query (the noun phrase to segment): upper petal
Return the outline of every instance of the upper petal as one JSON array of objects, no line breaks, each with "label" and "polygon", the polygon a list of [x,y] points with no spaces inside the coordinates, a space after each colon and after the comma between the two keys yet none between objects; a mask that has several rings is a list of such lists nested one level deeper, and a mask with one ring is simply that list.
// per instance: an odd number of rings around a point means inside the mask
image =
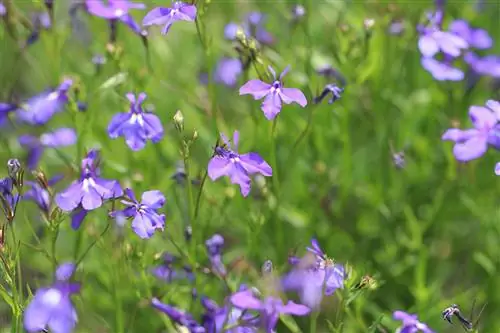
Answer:
[{"label": "upper petal", "polygon": [[53,148],[67,146],[75,144],[77,140],[77,136],[75,130],[71,128],[61,128],[49,133],[47,133],[40,136],[40,142],[45,146]]},{"label": "upper petal", "polygon": [[208,175],[210,179],[215,180],[221,177],[222,176],[229,176],[231,171],[232,165],[232,163],[227,159],[221,157],[215,156],[209,162],[207,172],[208,170]]},{"label": "upper petal", "polygon": [[83,194],[81,183],[77,182],[72,183],[67,189],[55,195],[55,200],[56,204],[64,211],[71,211],[77,207],[81,202]]},{"label": "upper petal", "polygon": [[74,272],[76,267],[74,263],[72,262],[68,262],[61,264],[57,269],[55,274],[56,276],[56,280],[61,281],[66,281],[70,279]]},{"label": "upper petal", "polygon": [[246,83],[240,88],[239,93],[241,95],[247,94],[251,94],[254,98],[255,99],[260,99],[270,93],[271,85],[260,80],[253,79],[255,80],[251,80]]},{"label": "upper petal", "polygon": [[182,13],[181,19],[183,20],[190,21],[194,21],[196,18],[197,10],[196,6],[192,5],[186,5],[179,8],[179,12]]},{"label": "upper petal", "polygon": [[249,174],[261,173],[264,176],[272,176],[272,169],[270,165],[257,153],[252,152],[250,153],[240,155],[240,162],[242,166],[247,172]]},{"label": "upper petal", "polygon": [[281,308],[281,313],[296,315],[301,316],[309,314],[312,310],[310,308],[304,305],[295,303],[293,301],[289,301],[285,306],[284,304]]},{"label": "upper petal", "polygon": [[121,135],[123,135],[124,130],[127,129],[130,124],[129,122],[132,114],[130,113],[119,113],[114,116],[108,126],[108,135],[112,138],[116,138]]},{"label": "upper petal", "polygon": [[170,20],[170,17],[169,17],[171,10],[170,8],[161,7],[157,7],[147,13],[143,19],[142,24],[143,26],[156,25],[161,25],[166,24],[166,22]]},{"label": "upper petal", "polygon": [[143,193],[141,199],[141,203],[153,209],[158,209],[162,207],[165,203],[165,198],[163,194],[158,190],[150,190],[152,191],[147,191]]},{"label": "upper petal", "polygon": [[419,38],[418,45],[420,51],[424,57],[431,57],[435,55],[439,50],[439,48],[438,44],[434,38],[433,38],[429,35],[424,35]]},{"label": "upper petal", "polygon": [[487,108],[478,106],[471,106],[469,109],[469,114],[470,118],[474,125],[478,129],[489,129],[493,127],[497,122],[496,114]]},{"label": "upper petal", "polygon": [[233,305],[239,308],[243,309],[258,310],[262,309],[263,305],[261,301],[253,296],[251,290],[247,290],[243,291],[237,292],[230,297],[230,300]]},{"label": "upper petal", "polygon": [[281,88],[280,91],[280,96],[282,100],[285,104],[289,104],[293,102],[297,102],[300,106],[305,107],[307,104],[307,100],[305,96],[300,89],[294,88]]}]

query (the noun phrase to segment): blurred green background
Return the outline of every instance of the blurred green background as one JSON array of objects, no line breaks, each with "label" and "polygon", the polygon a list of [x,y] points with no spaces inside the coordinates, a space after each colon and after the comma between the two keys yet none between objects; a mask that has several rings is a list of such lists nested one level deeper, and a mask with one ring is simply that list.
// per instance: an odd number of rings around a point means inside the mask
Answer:
[{"label": "blurred green background", "polygon": [[[56,15],[53,30],[42,32],[39,40],[22,52],[2,26],[0,30],[0,101],[30,97],[70,76],[78,82],[79,98],[89,104],[86,112],[76,112],[73,104],[43,128],[20,126],[0,129],[0,162],[13,157],[26,157],[16,140],[20,133],[38,134],[62,126],[74,127],[78,133],[78,145],[58,151],[46,149],[40,168],[51,176],[62,173],[67,177],[56,186],[59,191],[75,178],[80,159],[88,148],[102,148],[104,178],[117,179],[137,192],[159,188],[166,196],[166,230],[143,242],[126,226],[123,235],[113,222],[113,230],[98,238],[106,223],[106,208],[90,213],[79,232],[71,230],[68,216],[60,226],[55,255],[60,262],[73,260],[95,241],[76,278],[83,283],[82,293],[74,298],[79,314],[78,332],[172,332],[162,315],[147,304],[151,296],[167,295],[162,299],[199,314],[201,307],[191,300],[190,287],[184,282],[166,284],[151,277],[145,270],[158,262],[158,254],[166,250],[176,253],[172,240],[200,263],[207,264],[203,242],[216,231],[226,237],[225,263],[238,262],[231,274],[230,283],[256,283],[262,263],[270,258],[277,272],[285,272],[287,256],[292,251],[302,254],[312,237],[316,236],[326,253],[340,263],[349,263],[359,276],[366,274],[376,276],[380,287],[357,298],[344,320],[344,332],[367,332],[369,326],[383,315],[379,332],[393,332],[398,324],[391,319],[392,311],[401,309],[415,314],[437,332],[461,332],[461,328],[441,320],[440,312],[452,303],[458,303],[467,317],[474,302],[476,311],[487,302],[479,324],[481,332],[498,332],[500,300],[500,216],[497,181],[493,169],[499,158],[491,149],[483,158],[464,165],[454,161],[451,143],[442,142],[440,136],[453,122],[469,128],[468,107],[498,98],[499,92],[493,89],[491,80],[483,77],[472,91],[466,94],[466,83],[437,82],[421,67],[415,26],[434,5],[431,1],[305,1],[307,15],[296,24],[291,24],[292,1],[211,1],[199,15],[200,36],[194,23],[176,22],[166,36],[160,35],[160,28],[151,28],[147,50],[139,37],[120,23],[115,47],[109,48],[107,21],[80,13],[80,28],[71,30],[67,2],[56,0]],[[220,56],[237,56],[232,43],[224,39],[224,26],[231,21],[241,22],[247,13],[257,10],[269,15],[265,27],[275,38],[275,44],[262,50],[264,63],[272,63],[278,72],[291,64],[285,85],[302,89],[311,103],[304,109],[294,104],[283,106],[273,139],[271,123],[264,118],[259,103],[248,96],[239,97],[237,89],[245,82],[243,74],[235,88],[198,82],[200,73],[213,71]],[[177,110],[183,111],[185,126],[183,137],[198,135],[189,152],[189,174],[202,178],[220,130],[230,136],[235,129],[240,131],[240,152],[256,151],[274,167],[274,177],[253,183],[251,197],[245,198],[226,179],[215,182],[207,180],[201,197],[199,215],[193,223],[195,246],[187,246],[182,235],[188,219],[188,188],[177,185],[171,178],[180,159],[181,138],[171,120]],[[165,125],[165,137],[157,146],[149,143],[143,151],[131,152],[121,138],[110,140],[105,129],[114,114],[128,110],[125,92],[147,92],[149,103]],[[24,281],[34,290],[51,282],[53,268],[43,253],[32,248],[50,249],[52,233],[46,230],[39,245],[32,234],[45,226],[32,202],[22,202],[14,226],[23,243],[20,254]],[[446,8],[446,22],[458,17],[469,20],[473,26],[484,28],[498,41],[500,4],[486,2],[484,11],[476,11],[476,1],[450,1]],[[311,100],[331,81],[315,73],[315,69],[327,63],[345,75],[347,82],[342,98],[333,104],[312,105]],[[223,283],[206,275],[197,279],[198,292],[223,302]],[[336,321],[336,296],[327,299],[319,320],[321,332],[327,332],[327,320]],[[25,17],[44,9],[42,1],[12,1]],[[391,143],[395,152],[404,150],[407,164],[400,170],[393,163]],[[9,331],[11,316],[9,306],[0,303],[1,324]],[[393,19],[403,21],[405,29],[401,35],[390,35],[387,30]],[[100,53],[108,59],[97,73],[92,57]],[[296,319],[303,332],[308,332],[308,318]],[[133,10],[138,23],[147,11]],[[30,33],[19,25],[20,40]],[[365,19],[374,19],[374,25],[368,28],[363,25]],[[257,78],[253,67],[245,76]],[[200,187],[192,186],[194,201]],[[300,134],[307,128],[302,140],[295,146]],[[279,326],[278,332],[288,332],[288,328]],[[491,53],[500,51],[497,43]],[[155,5],[170,5],[166,0]]]}]

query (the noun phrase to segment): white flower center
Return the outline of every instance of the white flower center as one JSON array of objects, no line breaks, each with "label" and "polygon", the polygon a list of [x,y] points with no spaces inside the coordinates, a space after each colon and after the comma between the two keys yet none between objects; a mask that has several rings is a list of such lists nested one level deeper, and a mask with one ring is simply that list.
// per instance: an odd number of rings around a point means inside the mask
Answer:
[{"label": "white flower center", "polygon": [[89,192],[88,191],[90,187],[94,188],[96,185],[94,179],[90,178],[83,180],[83,184],[82,187],[85,192]]},{"label": "white flower center", "polygon": [[42,300],[43,304],[50,307],[53,307],[59,304],[61,300],[62,296],[61,292],[59,290],[55,289],[50,289],[44,293]]},{"label": "white flower center", "polygon": [[240,162],[240,158],[238,157],[232,157],[234,158],[230,158],[230,162],[233,163],[238,163]]},{"label": "white flower center", "polygon": [[59,96],[59,93],[56,91],[51,93],[47,96],[47,100],[52,101],[52,100],[56,100]]},{"label": "white flower center", "polygon": [[130,124],[134,124],[138,123],[141,126],[145,125],[144,124],[144,120],[141,114],[137,114],[133,113],[129,121]]},{"label": "white flower center", "polygon": [[126,13],[121,9],[116,9],[114,13],[116,15],[114,16],[120,17]]}]

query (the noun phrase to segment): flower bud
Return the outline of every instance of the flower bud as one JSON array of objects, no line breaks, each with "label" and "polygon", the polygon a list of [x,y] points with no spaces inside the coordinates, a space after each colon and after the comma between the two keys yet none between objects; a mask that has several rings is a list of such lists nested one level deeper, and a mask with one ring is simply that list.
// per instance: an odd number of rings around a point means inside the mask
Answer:
[{"label": "flower bud", "polygon": [[179,110],[177,110],[173,118],[174,124],[176,128],[179,132],[183,132],[184,128],[184,117],[181,111]]}]

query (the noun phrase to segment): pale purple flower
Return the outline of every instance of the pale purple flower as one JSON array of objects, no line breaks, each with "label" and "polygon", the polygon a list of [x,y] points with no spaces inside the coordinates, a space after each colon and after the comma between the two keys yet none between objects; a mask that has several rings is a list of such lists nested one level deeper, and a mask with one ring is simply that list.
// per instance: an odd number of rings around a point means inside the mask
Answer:
[{"label": "pale purple flower", "polygon": [[161,122],[157,115],[144,110],[142,105],[147,96],[145,93],[140,93],[137,97],[131,93],[127,93],[126,96],[130,103],[130,110],[126,113],[119,113],[113,117],[108,127],[108,133],[110,138],[114,139],[120,136],[124,137],[128,146],[135,152],[144,148],[147,140],[151,140],[153,143],[157,143],[163,138],[164,132]]},{"label": "pale purple flower", "polygon": [[168,316],[173,322],[179,325],[183,326],[187,328],[188,332],[193,333],[206,333],[206,329],[196,321],[191,314],[174,307],[161,302],[158,298],[153,298],[151,302],[152,306],[156,309],[162,312]]},{"label": "pale purple flower", "polygon": [[[24,193],[23,198],[25,200],[32,200],[47,217],[50,213],[50,210],[52,202],[48,189],[42,187],[38,182],[26,181],[26,185],[30,186],[30,189]],[[48,180],[48,184],[50,187],[56,184],[60,180],[62,179],[62,176],[56,176]]]},{"label": "pale purple flower", "polygon": [[346,278],[346,274],[343,266],[336,263],[331,259],[327,257],[318,244],[317,240],[313,239],[311,242],[312,246],[307,248],[309,255],[313,256],[311,262],[307,262],[308,258],[307,256],[295,263],[294,267],[291,272],[284,276],[282,280],[282,286],[284,290],[293,290],[298,292],[300,297],[301,302],[311,308],[316,308],[320,305],[323,295],[328,296],[332,295],[338,288],[342,289]]},{"label": "pale purple flower", "polygon": [[243,66],[241,62],[238,58],[222,58],[217,64],[215,71],[214,80],[215,82],[224,84],[231,87],[237,84],[238,77],[243,73]]},{"label": "pale purple flower", "polygon": [[72,211],[80,207],[87,211],[96,209],[102,206],[104,200],[121,196],[123,192],[117,180],[108,180],[99,177],[98,152],[92,149],[83,160],[81,166],[81,175],[79,179],[75,181],[66,189],[55,196],[55,203],[64,211]]},{"label": "pale purple flower", "polygon": [[402,322],[402,324],[398,331],[400,333],[415,333],[419,332],[428,333],[434,333],[426,324],[422,323],[417,319],[417,315],[413,314],[409,314],[405,312],[401,311],[395,311],[393,314],[393,319]]},{"label": "pale purple flower", "polygon": [[273,36],[269,32],[265,30],[264,26],[263,26],[266,20],[266,16],[259,12],[250,12],[245,19],[241,25],[234,22],[231,22],[225,26],[224,33],[225,38],[229,40],[235,40],[239,32],[243,33],[247,38],[253,37],[261,43],[266,44],[272,44],[274,40]]},{"label": "pale purple flower", "polygon": [[421,59],[422,66],[437,80],[440,81],[460,81],[464,79],[464,72],[456,67],[451,66],[450,61],[445,61],[441,62],[433,58],[425,58],[425,57]]},{"label": "pale purple flower", "polygon": [[6,13],[6,7],[2,4],[4,3],[0,2],[0,16],[4,16]]},{"label": "pale purple flower", "polygon": [[47,148],[56,148],[69,146],[75,144],[77,140],[77,136],[75,130],[70,128],[62,128],[43,134],[39,138],[31,135],[21,135],[18,139],[19,144],[28,150],[27,167],[32,170],[37,168],[40,159],[46,147]]},{"label": "pale purple flower", "polygon": [[[257,333],[258,331],[259,318],[253,314],[234,306],[227,304],[220,308],[217,303],[206,297],[201,297],[200,301],[202,305],[206,310],[202,318],[203,325],[208,333]],[[243,291],[247,289],[244,285],[238,290]]]},{"label": "pale purple flower", "polygon": [[2,207],[2,212],[6,213],[7,212],[15,212],[17,204],[20,197],[18,193],[14,193],[14,183],[12,178],[9,176],[4,178],[0,178],[0,195],[4,198],[0,200],[0,204]]},{"label": "pale purple flower", "polygon": [[474,52],[469,52],[464,55],[465,61],[475,73],[482,75],[496,78],[500,78],[500,57],[496,55],[489,55],[482,57],[477,56]]},{"label": "pale purple flower", "polygon": [[189,266],[185,266],[181,269],[176,268],[174,265],[178,260],[179,258],[169,253],[164,253],[162,256],[162,264],[151,269],[151,273],[157,278],[168,283],[169,283],[175,280],[181,280],[186,279],[190,281],[194,281],[194,274]]},{"label": "pale purple flower", "polygon": [[58,88],[44,92],[38,95],[33,97],[19,107],[16,111],[16,117],[22,122],[34,125],[42,125],[49,121],[55,113],[61,111],[68,101],[67,93],[73,83],[72,80],[65,80]]},{"label": "pale purple flower", "polygon": [[212,269],[217,273],[221,275],[226,275],[226,269],[222,261],[222,252],[224,244],[224,239],[220,234],[215,234],[205,242],[205,245],[208,253],[209,259],[212,265]]},{"label": "pale purple flower", "polygon": [[488,49],[492,47],[493,43],[492,39],[486,30],[473,28],[469,25],[467,21],[463,20],[456,20],[451,22],[448,28],[449,31],[455,34],[463,39],[468,43],[470,47],[478,49]]},{"label": "pale purple flower", "polygon": [[500,150],[500,129],[497,122],[500,118],[500,103],[492,100],[486,101],[486,107],[476,106],[469,107],[469,116],[475,128],[463,130],[455,128],[449,129],[442,135],[442,140],[454,141],[455,145],[453,151],[455,158],[463,163],[478,158],[486,153],[489,144]]},{"label": "pale purple flower", "polygon": [[141,197],[141,203],[137,200],[132,190],[127,188],[125,191],[126,198],[121,201],[126,207],[126,208],[119,212],[127,218],[133,218],[132,225],[132,229],[140,238],[145,239],[152,237],[155,231],[164,229],[165,221],[165,215],[157,212],[165,203],[165,198],[161,192],[156,190],[148,191],[144,192]]},{"label": "pale purple flower", "polygon": [[257,79],[250,80],[241,87],[239,91],[239,95],[249,94],[253,96],[255,100],[264,98],[261,108],[268,120],[274,119],[281,110],[282,103],[289,104],[294,102],[305,108],[307,104],[307,100],[304,94],[298,88],[287,88],[283,87],[283,78],[289,70],[289,66],[282,72],[278,79],[276,79],[276,74],[273,68],[269,66],[269,69],[273,76],[274,82],[270,84]]},{"label": "pale purple flower", "polygon": [[259,154],[252,152],[244,154],[240,154],[237,152],[239,141],[239,132],[235,131],[233,135],[233,148],[226,137],[221,134],[221,136],[227,147],[216,147],[214,157],[209,161],[208,168],[208,175],[213,181],[223,176],[228,176],[232,184],[239,184],[241,193],[244,197],[248,196],[251,186],[251,182],[250,175],[258,173],[264,176],[272,176],[272,168]]},{"label": "pale purple flower", "polygon": [[143,26],[159,25],[163,25],[162,33],[163,35],[167,34],[172,24],[177,21],[195,21],[197,12],[197,9],[195,5],[193,5],[179,1],[175,1],[171,8],[161,7],[154,8],[154,9],[147,13],[142,22]]},{"label": "pale purple flower", "polygon": [[142,3],[132,3],[127,0],[108,0],[107,4],[101,0],[85,0],[86,7],[88,12],[93,15],[99,17],[112,21],[118,20],[122,22],[128,26],[136,33],[140,35],[142,30],[138,23],[136,23],[132,16],[128,12],[132,9],[144,9],[147,7]]},{"label": "pale purple flower", "polygon": [[69,282],[74,272],[76,266],[72,263],[66,263],[59,266],[56,272],[56,280],[54,284],[49,287],[39,288],[31,301],[24,311],[24,327],[27,332],[32,333],[43,331],[48,328],[51,332],[58,333],[69,333],[73,331],[78,320],[76,311],[71,301],[71,295],[80,292],[80,283]]},{"label": "pale purple flower", "polygon": [[292,7],[292,16],[294,20],[298,20],[305,16],[306,12],[306,11],[303,5],[299,4],[297,4]]},{"label": "pale purple flower", "polygon": [[309,314],[311,309],[304,305],[295,303],[293,301],[289,301],[284,305],[281,299],[270,296],[262,300],[254,296],[251,290],[238,291],[230,297],[230,300],[233,305],[241,309],[257,311],[260,315],[260,327],[265,330],[266,333],[274,333],[280,315],[283,314],[302,316]]}]

